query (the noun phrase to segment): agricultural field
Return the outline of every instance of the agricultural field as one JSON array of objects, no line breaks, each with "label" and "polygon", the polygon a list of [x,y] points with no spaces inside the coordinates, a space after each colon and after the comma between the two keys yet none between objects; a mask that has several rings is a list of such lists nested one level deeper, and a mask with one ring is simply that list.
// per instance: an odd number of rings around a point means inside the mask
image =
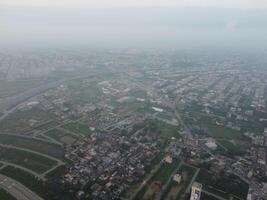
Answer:
[{"label": "agricultural field", "polygon": [[85,125],[78,122],[73,122],[66,124],[61,127],[65,129],[66,129],[72,132],[77,134],[78,135],[87,136],[91,134],[92,132],[89,127]]},{"label": "agricultural field", "polygon": [[216,139],[225,139],[234,140],[238,140],[242,139],[242,135],[239,131],[223,126],[215,124],[212,120],[208,119],[203,119],[202,121],[202,125],[208,129],[208,134]]},{"label": "agricultural field", "polygon": [[[22,133],[29,131],[36,126],[38,126],[38,124],[43,123],[52,119],[53,115],[42,110],[36,107],[31,108],[22,110],[16,110],[16,111],[12,113],[4,119],[0,121],[0,131]],[[32,124],[32,125],[29,124],[33,123]]]},{"label": "agricultural field", "polygon": [[246,148],[245,147],[245,146],[238,144],[240,143],[233,142],[226,140],[217,140],[217,144],[218,143],[224,147],[229,152],[233,155],[237,155],[240,156],[244,154]]},{"label": "agricultural field", "polygon": [[22,92],[35,87],[42,84],[43,81],[41,80],[18,80],[14,81],[0,80],[0,86],[1,84],[0,91],[0,98],[2,98],[10,96],[15,95]]},{"label": "agricultural field", "polygon": [[17,200],[15,198],[8,193],[3,189],[0,189],[0,199],[3,200]]},{"label": "agricultural field", "polygon": [[174,171],[179,165],[181,161],[180,159],[176,159],[178,160],[174,160],[172,164],[164,163],[161,166],[154,174],[145,186],[138,192],[134,198],[134,200],[141,200],[146,198],[143,198],[149,194],[147,194],[150,185],[155,181],[160,182],[161,186],[165,185],[168,180]]},{"label": "agricultural field", "polygon": [[234,175],[231,175],[227,177],[223,176],[224,177],[215,177],[210,174],[206,171],[201,169],[196,179],[196,181],[202,184],[203,185],[203,189],[209,192],[217,195],[223,198],[228,199],[229,199],[236,196],[237,197],[241,199],[246,199],[249,187],[246,183]]},{"label": "agricultural field", "polygon": [[180,135],[178,131],[178,127],[173,125],[168,124],[162,121],[154,119],[155,120],[150,120],[144,130],[147,133],[152,135],[155,134],[161,137],[166,138],[176,137],[176,138],[180,137]]},{"label": "agricultural field", "polygon": [[201,199],[199,200],[218,200],[218,199],[205,193],[206,192],[202,192],[201,195]]},{"label": "agricultural field", "polygon": [[25,137],[12,135],[4,134],[0,134],[0,144],[10,145],[16,147],[28,149],[34,151],[45,154],[50,155],[50,156],[62,159],[64,158],[64,149],[59,145],[48,142],[45,141],[32,138]]},{"label": "agricultural field", "polygon": [[35,128],[35,130],[41,131],[45,131],[50,129],[54,127],[59,125],[59,122],[55,120],[49,120],[49,121],[43,124],[42,124]]},{"label": "agricultural field", "polygon": [[71,144],[77,140],[78,138],[77,136],[67,133],[60,129],[53,129],[45,133],[45,135],[56,140],[61,143],[66,144]]},{"label": "agricultural field", "polygon": [[101,89],[97,84],[97,83],[90,80],[91,81],[79,80],[75,80],[68,82],[68,87],[73,94],[74,94],[72,99],[74,103],[81,104],[79,105],[84,105],[90,103],[96,102],[101,96],[103,94]]},{"label": "agricultural field", "polygon": [[42,156],[29,152],[15,149],[3,147],[0,147],[0,160],[21,166],[31,170],[37,173],[42,173],[48,170],[52,167],[56,165],[57,163],[56,161],[49,159],[43,156]]},{"label": "agricultural field", "polygon": [[197,170],[197,169],[191,166],[186,164],[182,164],[180,168],[178,169],[177,174],[180,174],[182,177],[182,182],[179,184],[176,183],[172,181],[167,187],[165,193],[164,191],[163,199],[170,200],[174,200],[174,199],[178,200],[182,198],[191,182],[193,177],[195,174]]},{"label": "agricultural field", "polygon": [[33,191],[34,192],[42,197],[45,197],[46,195],[46,190],[44,185],[43,182],[33,175],[27,172],[17,168],[11,166],[7,166],[0,170],[0,173],[5,175],[16,180]]}]

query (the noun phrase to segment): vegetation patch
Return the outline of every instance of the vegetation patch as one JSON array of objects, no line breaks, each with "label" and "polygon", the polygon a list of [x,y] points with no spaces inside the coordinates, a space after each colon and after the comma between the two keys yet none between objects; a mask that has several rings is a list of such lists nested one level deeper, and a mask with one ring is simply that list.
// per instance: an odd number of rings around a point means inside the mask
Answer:
[{"label": "vegetation patch", "polygon": [[35,139],[36,138],[31,138],[19,136],[4,134],[0,134],[0,144],[11,145],[16,147],[28,149],[34,151],[45,154],[50,155],[50,156],[62,159],[64,158],[64,149],[59,145],[41,140]]},{"label": "vegetation patch", "polygon": [[173,125],[168,124],[160,120],[154,119],[148,121],[147,125],[144,130],[145,132],[151,135],[156,134],[158,136],[166,138],[177,137],[175,138],[180,137],[178,130],[178,127]]},{"label": "vegetation patch", "polygon": [[63,129],[64,128],[75,133],[79,135],[86,136],[90,135],[92,132],[89,127],[83,124],[76,122],[73,122],[63,125]]},{"label": "vegetation patch", "polygon": [[202,126],[203,124],[204,128],[207,128],[208,134],[213,137],[216,138],[229,139],[240,140],[242,137],[242,133],[241,135],[240,131],[229,128],[222,125],[218,125],[214,123],[211,119],[207,118],[206,118],[202,120]]},{"label": "vegetation patch", "polygon": [[217,144],[218,143],[224,147],[226,150],[227,148],[227,151],[233,155],[242,156],[245,152],[245,150],[243,146],[238,144],[234,144],[233,142],[226,140],[217,140]]},{"label": "vegetation patch", "polygon": [[[2,131],[12,132],[16,132],[21,133],[29,131],[34,127],[43,122],[53,119],[53,115],[42,110],[36,107],[32,107],[34,108],[22,110],[18,110],[12,113],[2,120],[0,122],[0,126]],[[35,122],[31,126],[31,120]]]},{"label": "vegetation patch", "polygon": [[34,192],[44,198],[46,195],[46,191],[44,183],[39,179],[33,175],[29,173],[18,168],[12,167],[13,166],[8,166],[0,170],[0,174],[1,173],[15,180],[16,180],[22,184],[27,187]]},{"label": "vegetation patch", "polygon": [[42,173],[48,170],[52,167],[56,165],[57,163],[56,161],[49,159],[43,156],[38,155],[30,152],[14,149],[10,148],[0,147],[0,159],[3,161],[9,162],[26,168],[36,172],[38,173]]},{"label": "vegetation patch", "polygon": [[44,134],[58,141],[59,142],[66,144],[70,144],[74,142],[74,141],[78,139],[78,137],[65,132],[62,130],[57,129],[53,129],[49,131]]},{"label": "vegetation patch", "polygon": [[0,190],[0,199],[3,200],[16,200],[16,198],[15,198],[7,192],[5,190],[1,189]]},{"label": "vegetation patch", "polygon": [[215,176],[211,174],[207,171],[203,169],[204,170],[201,169],[196,179],[199,183],[202,183],[203,187],[203,189],[209,192],[219,196],[226,199],[230,199],[231,197],[235,197],[235,196],[241,199],[246,199],[249,187],[248,184],[243,181],[238,177],[234,175],[227,175],[223,174]]},{"label": "vegetation patch", "polygon": [[151,184],[156,181],[161,183],[162,187],[166,183],[172,174],[174,170],[175,170],[180,163],[182,161],[179,159],[177,159],[173,161],[174,162],[170,164],[166,163],[163,163],[159,169],[158,169],[147,183],[136,195],[134,199],[135,200],[142,200],[144,196],[150,185]]}]

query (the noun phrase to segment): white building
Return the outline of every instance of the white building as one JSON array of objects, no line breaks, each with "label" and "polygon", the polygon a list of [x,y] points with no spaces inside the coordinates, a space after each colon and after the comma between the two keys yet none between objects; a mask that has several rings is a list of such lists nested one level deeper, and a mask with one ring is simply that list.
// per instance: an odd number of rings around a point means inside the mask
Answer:
[{"label": "white building", "polygon": [[202,184],[195,182],[194,182],[191,189],[191,195],[190,200],[200,200],[201,193],[202,189]]}]

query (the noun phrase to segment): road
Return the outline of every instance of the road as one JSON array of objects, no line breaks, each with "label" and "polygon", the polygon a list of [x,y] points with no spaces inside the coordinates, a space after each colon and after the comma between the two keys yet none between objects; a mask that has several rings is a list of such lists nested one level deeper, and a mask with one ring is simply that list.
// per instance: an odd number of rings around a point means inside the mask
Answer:
[{"label": "road", "polygon": [[205,190],[202,190],[202,192],[207,194],[208,195],[213,197],[219,200],[228,200],[226,199],[221,197],[213,193],[211,193]]},{"label": "road", "polygon": [[23,151],[25,151],[36,154],[40,156],[42,156],[55,161],[58,163],[49,170],[41,174],[39,174],[33,171],[16,164],[11,163],[3,161],[0,161],[3,163],[7,165],[8,165],[19,168],[30,173],[34,175],[40,179],[42,179],[44,181],[46,180],[45,175],[46,175],[53,170],[60,166],[65,165],[65,162],[62,161],[54,157],[34,151],[27,149],[16,147],[13,146],[0,144],[0,148],[1,146],[3,147],[15,149]]},{"label": "road", "polygon": [[4,175],[0,174],[0,188],[4,189],[5,190],[13,196],[18,200],[43,200],[43,199],[20,183]]}]

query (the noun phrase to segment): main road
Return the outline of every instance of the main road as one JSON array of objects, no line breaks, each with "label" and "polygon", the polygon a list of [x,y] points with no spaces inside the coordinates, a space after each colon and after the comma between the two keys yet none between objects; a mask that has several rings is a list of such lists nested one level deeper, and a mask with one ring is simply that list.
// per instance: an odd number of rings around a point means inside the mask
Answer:
[{"label": "main road", "polygon": [[20,183],[4,175],[0,174],[0,188],[1,188],[5,190],[18,200],[43,200],[43,199]]}]

